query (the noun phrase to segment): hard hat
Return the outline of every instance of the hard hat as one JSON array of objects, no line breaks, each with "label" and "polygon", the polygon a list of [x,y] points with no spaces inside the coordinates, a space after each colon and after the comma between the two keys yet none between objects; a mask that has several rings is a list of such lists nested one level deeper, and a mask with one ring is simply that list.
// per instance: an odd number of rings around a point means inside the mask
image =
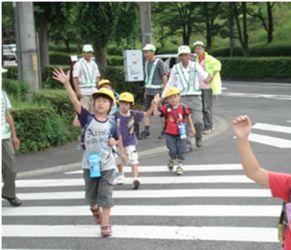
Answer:
[{"label": "hard hat", "polygon": [[193,43],[193,47],[198,46],[200,46],[205,47],[204,43],[201,41],[196,41]]},{"label": "hard hat", "polygon": [[128,102],[133,104],[134,102],[134,97],[131,93],[127,92],[124,92],[120,94],[119,98],[119,102],[121,101]]},{"label": "hard hat", "polygon": [[151,51],[155,52],[156,51],[156,47],[152,44],[146,44],[144,48],[141,50],[146,51]]},{"label": "hard hat", "polygon": [[99,81],[98,84],[98,88],[100,88],[104,85],[107,84],[111,86],[112,86],[112,83],[107,79],[103,79]]},{"label": "hard hat", "polygon": [[94,52],[94,50],[91,44],[85,44],[82,49],[83,52],[85,53]]},{"label": "hard hat", "polygon": [[189,46],[185,45],[183,45],[179,47],[178,50],[178,56],[182,54],[191,54],[191,50]]},{"label": "hard hat", "polygon": [[95,91],[92,95],[92,96],[94,99],[98,96],[100,96],[104,95],[108,97],[114,102],[115,102],[115,100],[114,93],[110,90],[106,88],[100,88],[99,90]]},{"label": "hard hat", "polygon": [[167,89],[165,96],[167,98],[174,95],[179,94],[180,94],[180,90],[176,87],[171,87]]}]

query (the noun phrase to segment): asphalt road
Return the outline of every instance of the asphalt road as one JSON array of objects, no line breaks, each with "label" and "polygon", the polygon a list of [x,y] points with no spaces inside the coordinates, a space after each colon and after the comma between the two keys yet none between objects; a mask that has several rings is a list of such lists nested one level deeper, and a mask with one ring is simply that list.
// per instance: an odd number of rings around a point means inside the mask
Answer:
[{"label": "asphalt road", "polygon": [[[127,177],[127,184],[115,188],[115,206],[112,211],[113,238],[101,240],[98,227],[94,224],[83,198],[82,175],[79,171],[73,173],[68,170],[21,178],[17,181],[18,193],[23,200],[23,207],[11,208],[3,200],[2,235],[2,248],[13,249],[210,249],[281,249],[277,239],[276,223],[278,219],[281,202],[270,197],[270,192],[253,183],[243,176],[236,150],[230,123],[233,117],[242,114],[247,114],[252,118],[254,127],[252,131],[252,146],[262,166],[272,171],[280,171],[290,173],[291,125],[291,85],[283,84],[240,82],[225,82],[224,94],[216,99],[214,111],[216,116],[225,121],[226,126],[217,129],[215,136],[211,135],[206,139],[203,147],[188,154],[184,164],[185,174],[179,177],[166,170],[167,152],[160,150],[161,142],[157,143],[158,149],[152,154],[141,157],[140,175],[142,184],[140,191],[131,191],[131,179]],[[129,172],[125,175],[130,176]]]}]

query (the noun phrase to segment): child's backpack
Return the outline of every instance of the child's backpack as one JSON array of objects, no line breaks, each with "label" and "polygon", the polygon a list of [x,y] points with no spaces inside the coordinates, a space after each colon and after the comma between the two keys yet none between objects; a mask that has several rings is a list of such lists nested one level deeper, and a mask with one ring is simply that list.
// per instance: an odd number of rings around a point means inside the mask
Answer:
[{"label": "child's backpack", "polygon": [[289,196],[288,203],[284,202],[283,201],[281,213],[279,218],[278,227],[278,238],[282,245],[282,249],[284,249],[285,235],[285,230],[287,230],[288,222],[286,210],[286,205],[291,202],[291,189],[289,192]]},{"label": "child's backpack", "polygon": [[[139,133],[139,124],[136,120],[135,118],[134,111],[132,110],[130,110],[130,120],[133,124],[134,128],[134,132],[136,135],[138,139]],[[114,120],[116,124],[117,122],[117,112],[115,112],[114,115]]]},{"label": "child's backpack", "polygon": [[[170,110],[172,109],[172,105],[168,103],[166,105],[166,112],[164,116],[163,115],[164,121],[163,133],[164,132],[165,132],[167,124],[168,115],[170,111],[167,110],[171,109]],[[185,104],[181,104],[183,111],[183,118],[185,121],[186,117],[186,110],[187,106]]]}]

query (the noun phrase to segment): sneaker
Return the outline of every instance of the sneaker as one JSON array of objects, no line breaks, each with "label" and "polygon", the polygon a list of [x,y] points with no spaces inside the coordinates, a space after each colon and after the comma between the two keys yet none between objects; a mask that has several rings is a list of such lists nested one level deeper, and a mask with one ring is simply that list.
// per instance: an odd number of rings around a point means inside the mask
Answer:
[{"label": "sneaker", "polygon": [[212,134],[211,133],[215,130],[211,129],[208,129],[204,130],[203,134],[206,135]]},{"label": "sneaker", "polygon": [[183,170],[181,166],[182,165],[178,165],[176,169],[176,175],[183,175]]},{"label": "sneaker", "polygon": [[104,238],[110,237],[112,234],[111,225],[102,225],[100,226],[101,232],[101,236]]},{"label": "sneaker", "polygon": [[116,185],[120,185],[124,184],[125,178],[126,177],[122,174],[119,174],[119,172],[115,178],[114,177],[113,184]]},{"label": "sneaker", "polygon": [[135,190],[139,189],[140,183],[138,180],[134,180],[133,183],[133,190]]},{"label": "sneaker", "polygon": [[174,165],[175,164],[174,160],[170,159],[169,159],[168,163],[167,167],[168,165],[168,170],[171,171],[173,171]]},{"label": "sneaker", "polygon": [[196,145],[198,148],[202,147],[203,143],[202,144],[202,139],[196,139]]},{"label": "sneaker", "polygon": [[150,132],[145,130],[143,131],[142,131],[140,135],[140,139],[145,139],[150,136]]},{"label": "sneaker", "polygon": [[2,195],[2,198],[7,200],[10,204],[12,206],[16,207],[21,205],[21,201],[20,199],[16,197],[12,198],[6,197]]}]

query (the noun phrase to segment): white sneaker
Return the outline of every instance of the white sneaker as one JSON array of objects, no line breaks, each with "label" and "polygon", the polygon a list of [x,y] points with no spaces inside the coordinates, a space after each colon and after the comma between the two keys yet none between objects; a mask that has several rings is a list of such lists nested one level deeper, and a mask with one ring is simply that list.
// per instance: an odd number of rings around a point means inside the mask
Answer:
[{"label": "white sneaker", "polygon": [[183,170],[182,165],[180,162],[177,166],[176,171],[176,175],[183,175]]},{"label": "white sneaker", "polygon": [[118,175],[114,178],[113,183],[115,185],[120,185],[124,184],[125,178],[126,177],[122,174],[116,174]]}]

